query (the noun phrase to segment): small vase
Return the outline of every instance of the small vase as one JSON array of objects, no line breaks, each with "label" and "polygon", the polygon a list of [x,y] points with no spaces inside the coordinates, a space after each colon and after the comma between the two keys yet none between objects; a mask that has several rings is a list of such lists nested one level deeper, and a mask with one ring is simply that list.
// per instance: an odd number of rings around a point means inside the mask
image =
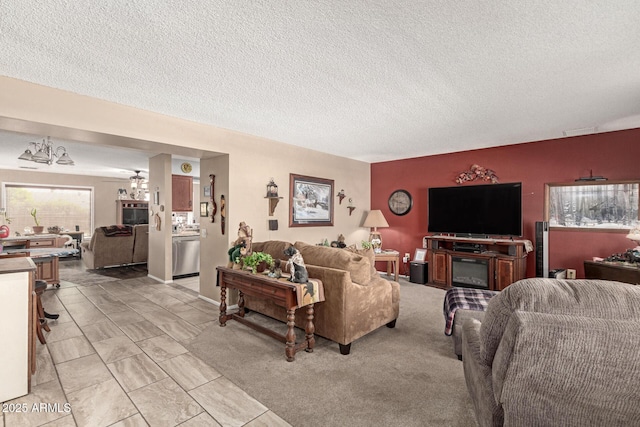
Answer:
[{"label": "small vase", "polygon": [[6,238],[10,236],[10,230],[8,226],[7,225],[4,225],[0,226],[0,238]]},{"label": "small vase", "polygon": [[43,230],[44,230],[44,226],[34,226],[32,227],[34,234],[42,234]]}]

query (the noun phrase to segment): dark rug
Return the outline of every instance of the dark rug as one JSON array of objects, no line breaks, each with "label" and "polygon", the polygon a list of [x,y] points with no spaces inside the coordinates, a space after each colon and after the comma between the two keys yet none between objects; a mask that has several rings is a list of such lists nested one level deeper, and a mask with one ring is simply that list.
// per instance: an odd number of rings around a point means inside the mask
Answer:
[{"label": "dark rug", "polygon": [[[400,316],[394,329],[383,327],[355,341],[352,346],[350,355],[342,356],[336,343],[318,337],[314,353],[298,352],[295,362],[286,362],[284,344],[234,321],[229,321],[224,329],[215,324],[193,339],[183,343],[189,350],[288,422],[294,426],[476,426],[471,402],[465,383],[462,364],[454,355],[451,337],[444,336],[443,290],[411,283],[401,279],[401,299]],[[255,313],[249,313],[253,320],[284,333],[286,325]],[[297,329],[298,341],[304,336],[303,331]]]},{"label": "dark rug", "polygon": [[114,281],[147,276],[146,264],[142,265],[119,267],[115,267],[103,269],[89,270],[72,266],[66,268],[62,262],[61,267],[59,272],[61,280],[79,285],[89,286]]}]

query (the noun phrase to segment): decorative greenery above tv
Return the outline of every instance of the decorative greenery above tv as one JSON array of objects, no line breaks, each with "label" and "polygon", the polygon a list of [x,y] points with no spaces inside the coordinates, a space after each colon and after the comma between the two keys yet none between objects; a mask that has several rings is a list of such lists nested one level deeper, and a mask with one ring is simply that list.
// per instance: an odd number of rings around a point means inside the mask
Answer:
[{"label": "decorative greenery above tv", "polygon": [[475,185],[448,187],[436,187],[428,189],[428,231],[436,233],[453,233],[457,235],[490,236],[522,236],[522,183],[506,183],[504,184]]}]

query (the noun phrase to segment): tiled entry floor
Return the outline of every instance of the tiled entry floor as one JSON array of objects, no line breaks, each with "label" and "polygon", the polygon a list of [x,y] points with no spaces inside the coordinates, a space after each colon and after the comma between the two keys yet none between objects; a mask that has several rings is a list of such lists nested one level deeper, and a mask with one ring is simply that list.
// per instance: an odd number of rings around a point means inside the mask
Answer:
[{"label": "tiled entry floor", "polygon": [[[159,284],[147,277],[118,280],[86,286],[63,282],[60,289],[48,289],[42,302],[49,313],[60,313],[60,319],[51,323],[51,332],[46,334],[47,345],[37,344],[37,372],[32,378],[32,393],[4,404],[4,409],[14,409],[2,413],[0,427],[29,426],[203,426],[288,426],[286,422],[232,383],[219,373],[188,352],[180,342],[194,337],[204,328],[217,327],[218,307],[199,299],[194,291],[197,278],[180,279],[169,285]],[[14,412],[18,408],[27,408],[27,412]]]}]

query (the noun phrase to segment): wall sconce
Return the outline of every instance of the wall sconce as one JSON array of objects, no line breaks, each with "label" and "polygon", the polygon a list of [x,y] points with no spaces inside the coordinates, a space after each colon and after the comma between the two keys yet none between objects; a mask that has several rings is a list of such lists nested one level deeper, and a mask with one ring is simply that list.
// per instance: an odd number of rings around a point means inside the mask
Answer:
[{"label": "wall sconce", "polygon": [[353,206],[352,199],[353,198],[349,198],[348,203],[349,201],[349,205],[347,207],[349,211],[349,215],[350,217],[352,213],[354,209],[355,211],[355,206]]},{"label": "wall sconce", "polygon": [[337,196],[339,199],[339,204],[341,204],[342,200],[346,197],[345,193],[343,189],[341,189]]}]

